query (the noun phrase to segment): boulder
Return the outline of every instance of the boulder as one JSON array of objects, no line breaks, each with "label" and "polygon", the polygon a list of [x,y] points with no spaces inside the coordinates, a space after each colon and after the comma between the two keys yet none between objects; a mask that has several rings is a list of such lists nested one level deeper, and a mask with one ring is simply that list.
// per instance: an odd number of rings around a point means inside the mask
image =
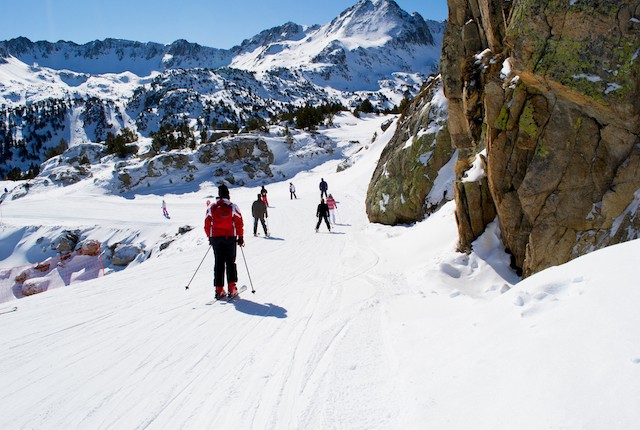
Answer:
[{"label": "boulder", "polygon": [[193,228],[193,227],[189,225],[185,225],[180,227],[179,226],[178,233],[180,235],[182,235],[194,229]]},{"label": "boulder", "polygon": [[28,296],[36,294],[47,291],[50,283],[50,279],[46,278],[33,278],[23,283],[21,290],[24,295]]},{"label": "boulder", "polygon": [[113,250],[113,254],[111,258],[112,263],[117,266],[126,266],[136,259],[136,258],[143,250],[137,246],[129,244],[117,244]]},{"label": "boulder", "polygon": [[55,250],[61,254],[67,254],[75,250],[75,249],[80,237],[79,231],[73,231],[65,230],[60,234],[61,235],[52,241],[51,248]]},{"label": "boulder", "polygon": [[80,255],[96,256],[100,255],[101,251],[101,243],[95,240],[87,240],[82,242],[77,245],[76,250]]}]

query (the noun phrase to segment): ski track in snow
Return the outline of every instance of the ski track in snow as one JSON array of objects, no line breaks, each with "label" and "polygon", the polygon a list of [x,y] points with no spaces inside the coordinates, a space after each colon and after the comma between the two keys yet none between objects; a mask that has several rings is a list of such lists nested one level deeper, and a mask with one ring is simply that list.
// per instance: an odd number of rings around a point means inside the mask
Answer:
[{"label": "ski track in snow", "polygon": [[[177,238],[164,251],[142,263],[104,277],[3,304],[3,309],[19,304],[19,310],[1,316],[0,348],[0,429],[179,429],[233,428],[246,429],[450,429],[631,428],[638,422],[640,321],[635,272],[620,269],[637,265],[637,245],[631,244],[618,254],[604,254],[607,267],[618,267],[614,281],[606,270],[588,272],[600,255],[568,267],[546,271],[518,284],[508,270],[508,257],[499,247],[497,226],[491,226],[469,256],[455,252],[456,232],[453,204],[448,204],[424,222],[411,226],[390,227],[368,224],[364,210],[365,191],[382,149],[394,130],[392,126],[347,170],[336,174],[337,159],[292,177],[299,199],[290,201],[287,181],[268,184],[270,239],[252,236],[251,204],[258,189],[231,188],[231,197],[245,215],[245,255],[256,291],[253,295],[240,250],[237,259],[240,282],[250,287],[234,301],[205,305],[213,296],[212,277],[213,257],[210,251],[188,290],[184,288],[208,248],[202,229],[205,202],[216,190],[167,197],[172,220],[161,218],[160,197],[146,196],[128,200],[108,195],[95,196],[89,209],[86,190],[54,190],[3,204],[3,221],[9,225],[29,225],[41,213],[39,224],[72,227],[75,222],[121,231],[126,220],[126,233],[152,237],[160,227],[173,235],[179,226],[192,225],[195,229]],[[338,224],[330,235],[323,226],[315,233],[319,178],[325,178],[338,203]],[[332,131],[338,139],[368,141],[385,118],[370,117],[352,130],[345,125]],[[59,216],[67,211],[76,214],[68,219]]]},{"label": "ski track in snow", "polygon": [[[231,428],[328,428],[336,419],[348,421],[354,416],[368,418],[362,429],[390,423],[388,390],[377,391],[378,383],[385,380],[391,359],[380,333],[380,309],[374,291],[356,279],[376,266],[380,257],[350,237],[367,223],[362,208],[364,193],[343,195],[339,215],[354,218],[348,222],[342,219],[331,234],[314,233],[319,174],[333,179],[334,194],[340,190],[334,161],[321,172],[301,174],[296,180],[299,199],[289,200],[285,182],[270,186],[270,239],[251,237],[250,197],[256,194],[252,191],[232,190],[244,210],[247,243],[245,253],[257,290],[255,295],[248,290],[233,302],[204,306],[213,291],[211,285],[212,255],[207,258],[188,291],[183,290],[181,278],[192,270],[203,247],[195,249],[187,243],[202,235],[199,226],[171,246],[188,252],[170,254],[99,280],[39,296],[31,309],[20,310],[29,314],[29,328],[18,330],[10,345],[0,356],[5,363],[12,363],[11,371],[2,375],[13,388],[11,396],[2,393],[0,404],[10,404],[10,397],[31,397],[36,406],[31,413],[1,408],[3,422],[15,428],[37,427],[116,428]],[[38,394],[38,386],[45,383],[57,386],[61,395]],[[249,283],[240,251],[237,260],[241,283]],[[97,211],[96,223],[103,223],[116,213]],[[33,212],[47,197],[40,195],[26,206]],[[340,358],[356,344],[359,352],[346,361]],[[344,287],[351,284],[363,292],[344,294]],[[353,390],[363,390],[368,396],[353,397]],[[147,266],[152,264],[156,267],[151,280]],[[200,215],[200,202],[194,202],[195,213]],[[371,166],[366,166],[364,177],[370,176]],[[172,279],[154,285],[157,279]],[[73,217],[80,221],[84,214]]]}]

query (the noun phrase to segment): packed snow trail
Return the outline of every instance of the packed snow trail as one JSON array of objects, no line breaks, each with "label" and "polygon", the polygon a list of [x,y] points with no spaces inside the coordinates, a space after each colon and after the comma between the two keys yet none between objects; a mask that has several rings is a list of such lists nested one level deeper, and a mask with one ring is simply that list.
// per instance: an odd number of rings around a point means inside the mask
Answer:
[{"label": "packed snow trail", "polygon": [[[354,232],[366,226],[363,199],[373,163],[364,165],[362,182],[353,189],[346,186],[360,170],[353,167],[352,178],[341,182],[334,162],[294,178],[299,199],[290,200],[287,182],[269,185],[269,222],[272,238],[252,237],[253,220],[248,209],[256,191],[231,188],[231,199],[239,204],[245,215],[246,258],[257,294],[246,293],[231,303],[204,304],[212,297],[212,254],[207,259],[187,291],[183,288],[208,246],[201,228],[205,204],[192,202],[194,230],[176,241],[158,258],[98,280],[28,298],[21,320],[7,321],[5,327],[11,334],[0,357],[11,366],[4,379],[14,390],[0,394],[2,421],[13,428],[132,428],[154,426],[166,428],[325,428],[337,422],[361,421],[364,428],[393,425],[391,411],[400,406],[388,375],[394,360],[380,328],[380,310],[370,306],[372,288],[354,279],[376,263],[377,255],[354,240]],[[319,198],[318,181],[324,175],[339,203],[339,224],[328,234],[324,225],[315,233],[315,213]],[[96,223],[104,222],[103,217],[123,217],[122,211],[97,209]],[[10,402],[18,397],[34,399],[29,413]],[[237,260],[241,283],[249,284],[244,262],[239,254]],[[36,196],[26,210],[36,212],[47,196]],[[56,387],[57,396],[39,389],[43,381]],[[356,344],[359,353],[340,358]],[[77,219],[90,219],[90,213],[76,214]],[[117,198],[101,197],[110,202]]]},{"label": "packed snow trail", "polygon": [[[215,186],[197,193],[168,196],[171,220],[163,219],[158,198],[150,195],[128,199],[89,193],[80,186],[53,189],[8,203],[3,209],[4,222],[18,228],[39,213],[42,225],[72,228],[78,221],[111,235],[137,235],[141,238],[157,238],[161,228],[172,234],[183,224],[195,227],[150,259],[108,276],[14,301],[20,309],[0,317],[0,429],[240,428],[245,429],[505,429],[537,430],[542,428],[627,430],[640,422],[640,319],[636,269],[640,240],[608,248],[518,282],[500,242],[497,223],[491,224],[468,255],[455,252],[457,233],[452,202],[414,226],[387,227],[368,223],[364,211],[365,191],[390,129],[349,170],[335,174],[336,160],[292,177],[299,199],[289,200],[288,180],[268,185],[272,238],[253,237],[250,208],[259,188],[231,188],[231,198],[244,213],[246,228],[244,250],[256,293],[245,292],[232,303],[204,304],[213,298],[211,253],[195,276],[188,291],[184,288],[209,247],[202,228],[205,202],[214,195]],[[321,176],[338,202],[339,218],[335,233],[314,233]],[[369,139],[379,124],[370,121],[332,131],[344,133],[342,140]],[[37,250],[37,237],[25,237],[14,249]],[[240,284],[249,284],[242,258],[237,256]]]}]

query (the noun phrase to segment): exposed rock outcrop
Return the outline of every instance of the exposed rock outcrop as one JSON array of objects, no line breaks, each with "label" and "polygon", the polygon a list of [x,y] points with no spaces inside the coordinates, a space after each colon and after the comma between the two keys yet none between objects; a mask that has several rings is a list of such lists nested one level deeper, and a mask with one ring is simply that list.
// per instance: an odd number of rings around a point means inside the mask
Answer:
[{"label": "exposed rock outcrop", "polygon": [[53,157],[42,164],[41,169],[42,175],[47,177],[55,183],[67,186],[78,182],[92,176],[90,168],[91,164],[97,162],[104,153],[103,145],[98,144],[85,144],[74,146],[66,150],[59,156]]},{"label": "exposed rock outcrop", "polygon": [[[555,1],[449,0],[449,21],[443,45],[442,70],[445,92],[449,101],[449,128],[453,145],[460,150],[460,160],[456,170],[461,178],[471,156],[486,148],[488,185],[495,204],[503,240],[525,276],[600,248],[639,237],[640,167],[640,1]],[[460,224],[460,248],[466,249],[478,231]],[[479,210],[456,193],[457,204],[469,211]]]},{"label": "exposed rock outcrop", "polygon": [[101,242],[94,240],[85,240],[76,246],[76,251],[81,255],[95,256],[99,256],[101,251]]},{"label": "exposed rock outcrop", "polygon": [[[465,178],[455,181],[455,197],[457,204],[455,214],[459,232],[459,242],[460,250],[466,252],[471,252],[471,243],[484,232],[486,226],[495,219],[496,215],[495,205],[491,194],[487,176],[482,174],[481,177],[470,179]],[[486,160],[484,156],[480,156],[475,160],[482,164],[481,171],[486,172],[487,168],[486,164]]]},{"label": "exposed rock outcrop", "polygon": [[117,266],[126,266],[136,259],[143,251],[140,247],[130,244],[116,244],[113,248],[113,254],[111,258],[112,263]]},{"label": "exposed rock outcrop", "polygon": [[249,178],[260,177],[273,177],[270,165],[274,162],[275,158],[268,146],[265,140],[258,135],[249,134],[235,136],[222,138],[214,143],[208,143],[199,146],[196,154],[198,161],[205,164],[220,163],[221,167],[214,173],[217,176],[225,176],[232,183],[237,183],[230,172],[233,170],[233,164],[238,164],[242,165],[242,170],[248,173]]},{"label": "exposed rock outcrop", "polygon": [[453,199],[453,191],[450,185],[453,174],[452,158],[453,152],[446,128],[446,101],[443,96],[440,78],[435,78],[429,84],[413,101],[399,120],[395,134],[383,152],[370,182],[366,200],[366,209],[370,221],[386,224],[411,223],[423,219],[425,215],[434,211],[447,201]]},{"label": "exposed rock outcrop", "polygon": [[24,296],[28,296],[41,293],[48,290],[51,280],[46,278],[33,278],[25,281],[21,287],[21,291]]},{"label": "exposed rock outcrop", "polygon": [[237,178],[247,176],[251,179],[273,177],[271,166],[275,159],[264,138],[257,134],[248,133],[239,135],[220,138],[215,142],[204,143],[198,146],[195,151],[174,152],[161,154],[148,158],[144,158],[137,164],[121,162],[116,164],[116,176],[119,182],[121,191],[126,191],[149,182],[150,179],[174,176],[177,183],[191,183],[197,175],[202,175],[206,172],[212,172],[214,176],[221,177],[229,183],[242,185],[245,180]]},{"label": "exposed rock outcrop", "polygon": [[77,244],[80,238],[80,233],[78,230],[74,231],[64,230],[61,235],[54,240],[51,245],[51,249],[55,250],[61,254],[67,254],[75,250]]}]

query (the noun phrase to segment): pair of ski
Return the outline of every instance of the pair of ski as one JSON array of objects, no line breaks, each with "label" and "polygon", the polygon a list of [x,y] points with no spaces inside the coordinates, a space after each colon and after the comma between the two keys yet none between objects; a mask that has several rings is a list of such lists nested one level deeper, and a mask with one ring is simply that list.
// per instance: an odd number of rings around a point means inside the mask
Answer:
[{"label": "pair of ski", "polygon": [[247,285],[242,285],[244,286],[239,287],[237,291],[234,295],[219,299],[215,298],[212,300],[206,303],[206,305],[211,305],[219,301],[224,301],[228,303],[231,302],[237,298],[240,294],[241,293],[247,290]]}]

